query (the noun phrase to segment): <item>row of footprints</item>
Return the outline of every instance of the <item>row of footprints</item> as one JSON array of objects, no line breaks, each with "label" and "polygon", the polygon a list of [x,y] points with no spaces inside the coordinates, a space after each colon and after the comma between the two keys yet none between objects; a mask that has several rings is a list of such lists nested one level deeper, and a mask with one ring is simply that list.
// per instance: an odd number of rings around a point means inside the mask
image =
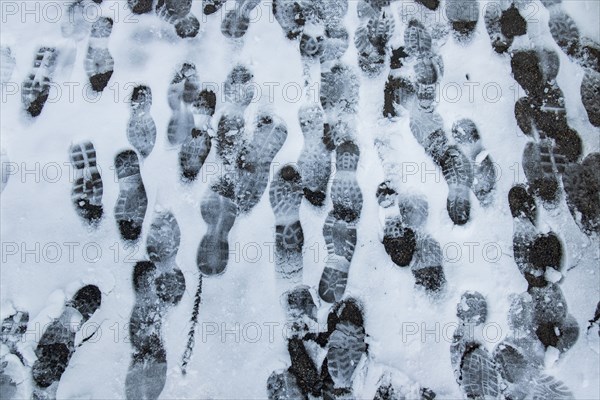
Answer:
[{"label": "row of footprints", "polygon": [[445,286],[446,280],[442,263],[443,259],[441,246],[434,238],[425,231],[424,227],[429,213],[427,200],[423,195],[415,194],[398,194],[389,180],[380,185],[377,193],[378,201],[384,213],[384,226],[382,240],[385,250],[395,264],[401,267],[409,266],[415,279],[415,285],[424,289],[431,294],[439,293]]},{"label": "row of footprints", "polygon": [[[435,110],[435,97],[436,85],[443,72],[443,62],[435,50],[440,38],[434,39],[427,27],[414,19],[409,22],[404,34],[404,46],[395,51],[390,61],[391,70],[384,92],[384,117],[390,118],[403,117],[408,113],[410,118],[410,129],[417,140],[424,148],[426,152],[441,169],[449,189],[447,205],[448,214],[453,223],[460,225],[466,224],[470,218],[470,194],[472,190],[483,206],[491,204],[496,177],[491,158],[485,154],[477,127],[474,122],[468,119],[463,119],[454,123],[451,137],[447,136],[443,129],[443,122],[440,115]],[[414,83],[407,74],[411,65],[416,77]]]},{"label": "row of footprints", "polygon": [[167,373],[166,351],[163,344],[162,333],[164,319],[169,308],[177,305],[182,298],[186,287],[184,275],[174,262],[179,247],[181,234],[177,221],[171,212],[159,211],[151,224],[147,238],[146,245],[149,260],[136,263],[133,273],[133,287],[136,297],[136,301],[132,311],[129,331],[133,352],[132,361],[128,371],[125,383],[126,395],[128,399],[157,399],[164,387]]},{"label": "row of footprints", "polygon": [[[225,174],[210,185],[201,201],[201,216],[207,224],[207,230],[201,240],[197,252],[197,265],[201,276],[212,276],[224,273],[229,259],[229,233],[238,217],[249,213],[259,202],[268,186],[271,163],[287,139],[287,127],[279,117],[261,110],[256,117],[252,138],[246,138],[244,112],[254,95],[252,83],[253,75],[249,69],[242,65],[237,65],[230,72],[224,84],[226,102],[214,136],[216,159],[221,163],[223,170],[228,169],[229,173]],[[182,361],[182,369],[184,373],[194,345],[194,335],[201,298],[202,278],[200,278],[188,338],[188,343]],[[203,114],[208,118],[213,114],[214,108],[214,101],[212,110]],[[208,136],[208,129],[201,134]],[[210,119],[204,119],[207,126]],[[209,108],[205,101],[205,111]]]},{"label": "row of footprints", "polygon": [[[358,102],[357,78],[350,68],[338,61],[348,47],[348,34],[342,24],[342,20],[347,11],[347,2],[318,2],[293,5],[287,2],[277,1],[274,5],[275,16],[289,40],[298,40],[300,57],[304,61],[305,84],[310,83],[310,63],[319,59],[321,72],[320,106],[309,101],[298,110],[298,118],[304,138],[304,144],[296,166],[287,165],[277,171],[270,188],[270,199],[276,221],[276,275],[286,285],[296,285],[283,295],[287,317],[293,332],[287,343],[291,364],[287,370],[273,372],[267,382],[267,394],[270,399],[308,398],[314,396],[328,398],[351,396],[355,370],[367,350],[362,311],[353,298],[343,300],[357,237],[356,225],[362,209],[362,195],[355,177],[360,152],[355,142],[355,115]],[[335,303],[328,319],[328,332],[317,335],[313,330],[316,324],[317,306],[308,287],[302,285],[302,254],[304,238],[299,212],[303,196],[313,207],[321,207],[325,205],[331,172],[331,154],[335,154],[336,171],[330,189],[333,208],[327,215],[323,228],[328,258],[319,283],[318,296],[327,303]],[[316,344],[327,353],[320,369],[311,349]],[[307,17],[301,24],[292,15],[299,12]]]},{"label": "row of footprints", "polygon": [[598,153],[590,153],[583,159],[584,148],[582,140],[577,132],[568,124],[563,95],[555,80],[559,67],[559,59],[556,53],[548,49],[539,48],[532,50],[520,50],[514,52],[511,62],[513,76],[525,90],[526,96],[519,99],[515,105],[515,114],[519,127],[530,139],[523,152],[523,168],[531,193],[548,209],[555,209],[559,206],[563,191],[566,196],[566,202],[574,220],[583,232],[589,235],[600,232],[600,200],[590,193],[600,188],[600,174],[598,170],[600,159]]},{"label": "row of footprints", "polygon": [[584,68],[584,76],[580,88],[581,99],[591,124],[597,127],[600,125],[600,43],[587,37],[582,37],[575,22],[564,9],[562,6],[562,0],[554,1],[542,1],[542,3],[548,10],[550,15],[549,22],[549,27],[551,35],[560,48],[573,60],[579,64]]},{"label": "row of footprints", "polygon": [[[123,240],[136,241],[140,236],[148,201],[144,185],[142,180],[138,156],[133,150],[125,150],[115,155],[115,168],[119,182],[119,195],[114,210],[115,219]],[[75,179],[72,191],[71,198],[76,210],[83,220],[93,225],[97,225],[103,216],[102,196],[103,192],[103,182],[97,165],[95,148],[91,142],[86,141],[79,144],[73,145],[70,150],[70,158],[75,171]]]},{"label": "row of footprints", "polygon": [[[48,98],[52,82],[60,62],[61,53],[56,47],[40,47],[36,54],[31,71],[22,84],[22,102],[25,110],[32,118],[40,115]],[[101,92],[106,87],[113,73],[114,67],[114,61],[107,47],[107,42],[112,30],[113,23],[112,19],[105,17],[99,17],[92,25],[88,48],[84,62],[84,67],[89,79],[92,91]],[[3,63],[2,82],[8,82],[14,67],[14,61],[11,61],[12,56],[9,48],[3,48],[2,53]],[[8,63],[4,65],[5,58]]]},{"label": "row of footprints", "polygon": [[544,347],[532,334],[536,320],[543,319],[553,306],[544,301],[543,297],[531,297],[520,295],[514,296],[508,315],[510,334],[495,346],[491,355],[486,347],[482,329],[487,319],[487,302],[482,294],[472,291],[467,291],[462,295],[457,307],[458,326],[453,335],[453,342],[450,349],[451,361],[457,381],[466,398],[536,398],[573,399],[574,397],[566,386],[552,376],[544,373]]},{"label": "row of footprints", "polygon": [[[332,305],[323,330],[319,328],[317,316],[318,304],[308,286],[301,285],[284,293],[282,297],[288,328],[287,347],[291,365],[286,369],[273,371],[267,380],[267,397],[271,400],[291,400],[315,398],[331,399],[338,398],[371,398],[378,400],[409,398],[413,399],[432,400],[437,397],[435,392],[412,381],[401,372],[377,364],[369,354],[368,336],[365,330],[365,315],[362,304],[355,298],[349,297]],[[364,385],[368,374],[376,374],[376,381],[366,389]]]},{"label": "row of footprints", "polygon": [[[561,186],[565,193],[568,207],[576,223],[584,233],[591,235],[600,228],[600,200],[590,193],[599,189],[600,175],[598,171],[600,159],[597,153],[591,153],[582,160],[584,149],[580,135],[568,124],[563,93],[556,83],[560,62],[558,54],[543,44],[534,43],[533,49],[516,49],[512,47],[514,37],[528,34],[527,23],[521,14],[524,10],[522,3],[512,1],[497,7],[486,8],[486,26],[496,53],[508,52],[511,56],[511,69],[514,78],[527,94],[516,102],[514,112],[520,130],[530,138],[523,153],[523,167],[531,193],[541,201],[545,208],[552,209],[558,207],[561,195]],[[584,69],[584,76],[580,89],[581,99],[590,123],[597,127],[600,120],[598,108],[600,101],[600,46],[589,38],[581,37],[574,21],[562,8],[561,0],[541,2],[549,11],[549,29],[552,37],[563,51]]]},{"label": "row of footprints", "polygon": [[562,279],[563,259],[563,246],[561,240],[554,232],[542,233],[537,230],[538,218],[537,206],[534,198],[523,185],[512,187],[509,193],[509,203],[512,215],[514,219],[513,248],[515,262],[528,284],[527,292],[531,297],[537,312],[533,321],[526,328],[533,332],[546,348],[550,346],[555,347],[562,353],[572,347],[579,335],[579,329],[575,320],[567,311],[567,304],[561,289],[557,284]]},{"label": "row of footprints", "polygon": [[[74,353],[83,343],[91,337],[84,338],[76,344],[76,336],[84,325],[100,307],[102,300],[102,295],[98,287],[94,285],[88,285],[81,288],[76,292],[71,300],[67,301],[60,316],[52,320],[37,342],[32,355],[28,354],[28,349],[25,345],[24,335],[28,332],[29,316],[27,312],[18,311],[2,321],[1,343],[8,347],[8,353],[4,353],[0,359],[1,370],[0,375],[2,397],[8,400],[27,397],[37,400],[52,400],[56,398],[56,393],[62,376],[67,368]],[[31,375],[31,387],[17,378],[25,366]],[[32,390],[32,394],[26,395],[25,390]]]},{"label": "row of footprints", "polygon": [[[314,397],[332,398],[352,396],[352,384],[355,373],[363,356],[367,354],[366,334],[364,328],[363,312],[358,302],[354,298],[349,298],[335,304],[332,308],[327,319],[327,332],[314,332],[317,321],[317,306],[308,287],[299,286],[283,295],[288,324],[292,328],[287,342],[291,365],[287,370],[274,371],[267,380],[267,395],[270,400],[308,399]],[[315,348],[310,352],[311,346],[317,346],[318,352],[326,352],[320,369],[314,356]]]}]

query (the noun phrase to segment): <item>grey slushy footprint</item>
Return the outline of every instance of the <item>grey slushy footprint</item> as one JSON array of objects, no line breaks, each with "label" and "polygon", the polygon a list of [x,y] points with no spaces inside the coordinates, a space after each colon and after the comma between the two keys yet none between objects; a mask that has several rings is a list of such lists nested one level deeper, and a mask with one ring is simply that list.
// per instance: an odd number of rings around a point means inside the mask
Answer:
[{"label": "grey slushy footprint", "polygon": [[300,53],[304,60],[312,61],[317,60],[322,56],[323,48],[322,44],[323,42],[323,36],[303,33],[300,39],[299,46]]},{"label": "grey slushy footprint", "polygon": [[169,105],[173,112],[170,118],[167,129],[167,137],[171,145],[176,146],[181,144],[190,137],[195,126],[194,116],[192,112],[192,103],[197,100],[200,91],[198,79],[195,65],[191,63],[183,63],[179,69],[175,74],[169,86],[168,93],[168,99]]},{"label": "grey slushy footprint", "polygon": [[291,336],[298,338],[302,338],[316,326],[317,320],[317,313],[318,309],[313,298],[311,291],[308,286],[300,285],[282,294],[282,299],[286,313],[287,321],[291,328]]},{"label": "grey slushy footprint", "polygon": [[98,222],[101,218],[103,214],[102,196],[103,194],[103,182],[97,165],[96,152],[92,143],[88,141],[70,146],[70,161],[75,170],[74,182],[71,195],[72,201],[79,215],[87,222],[92,224]]},{"label": "grey slushy footprint", "polygon": [[437,293],[444,289],[446,283],[446,279],[443,267],[443,257],[442,248],[436,240],[428,234],[419,232],[416,236],[416,248],[411,265],[411,271],[415,279],[415,285],[421,287],[430,293]]},{"label": "grey slushy footprint", "polygon": [[234,66],[228,75],[223,85],[224,89],[225,101],[243,108],[247,107],[254,98],[256,94],[256,88],[253,81],[254,75],[248,67],[242,64],[239,64]]},{"label": "grey slushy footprint", "polygon": [[348,48],[349,46],[349,36],[347,30],[341,25],[326,26],[323,38],[320,44],[320,61],[322,64],[336,60],[342,57]]},{"label": "grey slushy footprint", "polygon": [[168,309],[180,303],[186,288],[185,276],[175,263],[175,259],[180,243],[181,233],[175,216],[169,211],[158,211],[150,226],[147,237],[146,246],[150,261],[141,261],[135,264],[132,280],[136,298],[130,321],[130,338],[133,349],[133,357],[126,377],[125,390],[128,399],[156,399],[162,391],[166,380],[167,365],[165,348],[162,336],[162,325]]},{"label": "grey slushy footprint", "polygon": [[502,31],[501,19],[503,11],[499,4],[496,4],[485,8],[484,21],[488,35],[490,36],[492,48],[499,54],[504,53],[509,49],[513,42],[513,37],[507,37]]},{"label": "grey slushy footprint", "polygon": [[150,226],[146,241],[148,255],[151,261],[156,262],[165,262],[174,258],[179,248],[181,236],[181,232],[177,221],[172,213],[168,211],[158,212]]},{"label": "grey slushy footprint", "polygon": [[384,228],[383,243],[386,252],[394,263],[395,264],[401,267],[408,266],[413,258],[416,246],[415,233],[412,229],[404,225],[399,217],[386,219]]},{"label": "grey slushy footprint", "polygon": [[462,323],[473,324],[479,325],[485,323],[488,314],[487,303],[483,295],[476,291],[465,291],[461,297],[460,301],[457,305],[457,316]]},{"label": "grey slushy footprint", "polygon": [[531,296],[526,292],[512,297],[508,318],[510,330],[509,335],[494,348],[493,356],[502,382],[504,395],[508,398],[533,398],[572,399],[573,397],[568,388],[561,382],[555,378],[544,373],[545,349],[534,333],[535,327],[535,318],[534,303]]},{"label": "grey slushy footprint", "polygon": [[337,219],[341,219],[348,222],[356,220],[360,216],[362,208],[363,200],[362,193],[356,179],[356,172],[360,155],[359,147],[353,141],[346,141],[337,146],[336,151],[336,171],[331,188],[331,196],[333,203],[334,215]]},{"label": "grey slushy footprint", "polygon": [[156,13],[160,18],[174,26],[176,34],[181,38],[192,38],[198,35],[200,27],[199,21],[191,11],[192,1],[190,0],[159,0],[155,6]]},{"label": "grey slushy footprint", "polygon": [[557,207],[561,197],[561,191],[558,179],[554,169],[554,160],[550,148],[550,143],[546,140],[541,142],[528,142],[525,147],[522,158],[523,170],[533,193],[541,200],[546,208],[553,209]]},{"label": "grey slushy footprint", "polygon": [[305,198],[313,205],[318,207],[323,205],[326,197],[327,187],[331,172],[331,152],[324,143],[324,116],[322,108],[316,104],[305,104],[298,110],[298,117],[304,138],[304,144],[298,160],[298,167],[302,180],[303,190]]},{"label": "grey slushy footprint", "polygon": [[238,111],[232,111],[230,112],[224,112],[219,121],[217,127],[215,148],[219,158],[225,166],[236,168],[237,162],[244,146],[245,123],[243,114]]},{"label": "grey slushy footprint", "polygon": [[37,51],[34,61],[32,70],[25,79],[22,84],[22,102],[26,111],[30,116],[35,117],[40,115],[49,96],[50,87],[54,73],[56,69],[58,52],[55,48],[49,47],[40,47]]},{"label": "grey slushy footprint", "polygon": [[531,249],[537,237],[538,232],[535,226],[537,218],[537,210],[534,197],[530,194],[525,186],[521,185],[516,185],[510,189],[508,197],[509,205],[513,219],[513,248],[514,260],[523,276],[530,282],[536,281],[540,278],[536,276],[535,269],[531,260]]},{"label": "grey slushy footprint", "polygon": [[[296,39],[303,31],[305,20],[302,11],[302,7],[298,2],[291,0],[274,0],[272,3],[272,12],[276,20],[283,30],[286,37],[291,40]],[[209,0],[212,1],[222,1],[220,0]]]},{"label": "grey slushy footprint", "polygon": [[418,101],[418,106],[429,113],[433,111],[437,103],[436,94],[436,85],[440,80],[444,71],[442,58],[437,54],[429,52],[419,55],[416,63],[414,66],[416,84],[416,97]]},{"label": "grey slushy footprint", "polygon": [[133,268],[133,287],[136,297],[130,319],[129,330],[129,339],[133,349],[132,359],[125,380],[125,393],[127,399],[157,399],[165,386],[167,369],[166,354],[161,336],[162,322],[162,308],[156,294],[155,280],[158,274],[156,265],[150,261],[139,261]]},{"label": "grey slushy footprint", "polygon": [[463,225],[467,223],[470,217],[470,193],[473,182],[473,171],[471,163],[461,151],[456,146],[449,146],[440,161],[440,165],[449,189],[447,204],[448,215],[455,225]]},{"label": "grey slushy footprint", "polygon": [[384,97],[383,116],[387,118],[393,118],[403,114],[404,110],[407,110],[409,104],[416,94],[416,87],[409,79],[402,76],[398,76],[394,73],[390,72],[390,74],[384,88]]},{"label": "grey slushy footprint", "polygon": [[175,145],[182,144],[186,139],[193,135],[193,131],[195,128],[193,114],[187,107],[174,111],[169,121],[167,132],[168,139],[170,144]]},{"label": "grey slushy footprint", "polygon": [[329,337],[327,344],[327,353],[326,360],[328,373],[333,381],[333,385],[335,389],[343,389],[347,393],[352,393],[353,382],[356,370],[363,356],[367,353],[366,335],[364,327],[362,311],[359,306],[350,307],[356,309],[360,315],[352,315],[343,309],[348,308],[347,304],[355,301],[352,297],[343,302],[338,310],[341,318],[337,322],[333,331]]},{"label": "grey slushy footprint", "polygon": [[211,135],[212,130],[211,125],[211,119],[215,111],[216,101],[216,94],[211,90],[204,89],[200,92],[197,99],[192,104],[192,110],[195,122],[195,127],[182,145],[179,154],[179,162],[182,179],[189,181],[195,180],[201,169],[209,153],[212,146]]},{"label": "grey slushy footprint", "polygon": [[152,92],[149,86],[143,85],[137,85],[133,90],[131,95],[130,112],[130,117],[127,129],[127,136],[130,143],[139,153],[144,158],[148,156],[154,147],[156,140],[156,127],[154,120],[150,114],[150,110],[152,103]]},{"label": "grey slushy footprint", "polygon": [[569,56],[576,56],[579,50],[580,42],[579,30],[574,20],[564,10],[561,5],[555,5],[549,7],[550,16],[548,24],[552,36],[561,49]]},{"label": "grey slushy footprint", "polygon": [[252,139],[247,141],[237,161],[237,176],[235,189],[236,193],[236,201],[238,208],[238,213],[242,214],[249,213],[260,200],[268,184],[271,163],[286,141],[288,133],[286,125],[282,119],[274,115],[264,112],[260,112],[256,119],[255,127]]},{"label": "grey slushy footprint", "polygon": [[92,24],[91,33],[84,65],[87,74],[93,91],[102,92],[107,85],[113,73],[114,67],[114,60],[107,47],[109,38],[111,34],[113,26],[113,19],[106,17],[100,17]]},{"label": "grey slushy footprint", "polygon": [[126,150],[117,154],[115,158],[115,168],[119,183],[119,195],[114,209],[115,217],[121,236],[124,240],[135,241],[140,237],[142,227],[147,207],[148,201],[140,170],[139,160],[137,154],[132,150]]},{"label": "grey slushy footprint", "polygon": [[87,322],[100,306],[102,301],[102,296],[98,287],[94,285],[87,285],[78,290],[72,299],[66,303],[64,310],[60,317],[51,322],[40,338],[35,350],[37,358],[31,369],[34,386],[33,399],[56,399],[56,391],[62,376],[68,366],[72,356],[76,349],[75,344],[75,334],[81,327],[83,323]]},{"label": "grey slushy footprint", "polygon": [[432,39],[430,34],[423,24],[415,19],[411,19],[408,23],[408,25],[404,33],[404,40],[405,44],[404,51],[409,55],[415,57],[429,53],[432,48]]},{"label": "grey slushy footprint", "polygon": [[473,121],[469,119],[461,119],[453,124],[452,131],[452,135],[465,155],[469,158],[473,166],[473,181],[472,190],[482,205],[489,205],[493,199],[493,193],[497,179],[497,176],[494,164],[490,155],[483,147],[477,127]]},{"label": "grey slushy footprint", "polygon": [[515,37],[527,34],[527,22],[520,12],[518,7],[512,2],[507,8],[498,4],[486,5],[484,19],[487,31],[492,42],[492,46],[496,52],[500,54],[506,52],[511,46]]},{"label": "grey slushy footprint", "polygon": [[596,195],[600,190],[600,153],[590,153],[581,164],[577,163],[572,163],[568,165],[562,177],[568,207],[575,221],[583,232],[589,235],[596,233],[600,233],[600,200]]},{"label": "grey slushy footprint", "polygon": [[267,389],[269,397],[285,399],[294,394],[294,399],[303,398],[308,395],[317,396],[321,395],[321,384],[318,370],[311,354],[310,347],[304,346],[308,337],[314,334],[317,318],[317,308],[311,292],[307,286],[301,285],[285,292],[281,297],[287,320],[287,346],[290,359],[290,367],[285,371],[275,371],[267,381]]},{"label": "grey slushy footprint", "polygon": [[538,338],[546,348],[550,346],[554,347],[562,354],[569,350],[576,343],[579,338],[579,326],[573,316],[569,314],[565,298],[560,287],[556,284],[549,282],[543,286],[531,287],[527,290],[533,299],[534,313],[534,325],[535,333]]},{"label": "grey slushy footprint", "polygon": [[597,127],[600,126],[600,72],[590,69],[586,69],[581,85],[580,90],[581,99],[587,114],[589,120],[591,124]]},{"label": "grey slushy footprint", "polygon": [[237,206],[234,199],[234,189],[232,184],[222,182],[208,189],[201,203],[201,210],[202,216],[207,225],[207,231],[203,237],[198,248],[197,257],[197,262],[199,270],[206,275],[217,275],[224,272],[228,262],[229,256],[229,242],[228,235],[235,222],[237,214]]},{"label": "grey slushy footprint", "polygon": [[194,14],[190,12],[190,13],[175,22],[175,31],[179,37],[185,39],[189,38],[193,38],[197,36],[200,30],[200,22]]},{"label": "grey slushy footprint", "polygon": [[485,298],[477,291],[467,291],[462,295],[457,307],[457,315],[460,323],[454,334],[451,350],[451,360],[457,381],[463,392],[467,398],[496,398],[500,395],[499,378],[494,359],[481,343],[475,340],[474,333],[476,328],[483,326],[487,319],[487,304]]},{"label": "grey slushy footprint", "polygon": [[302,255],[304,243],[304,236],[299,215],[299,210],[302,198],[302,180],[296,168],[291,165],[287,165],[278,170],[270,186],[269,194],[271,206],[275,215],[275,268],[278,277],[298,282],[302,281],[302,269],[303,265]]},{"label": "grey slushy footprint", "polygon": [[317,367],[302,338],[292,337],[288,339],[287,347],[290,358],[290,366],[287,371],[296,377],[295,378],[302,393],[314,396],[319,396],[321,393],[321,381]]},{"label": "grey slushy footprint", "polygon": [[328,215],[325,221],[323,229],[323,233],[328,253],[327,262],[322,274],[319,284],[319,296],[325,301],[329,303],[333,303],[342,299],[346,288],[349,270],[355,247],[357,238],[356,221],[348,221],[337,219],[332,211]]},{"label": "grey slushy footprint", "polygon": [[426,219],[428,214],[427,204],[424,198],[418,196],[404,195],[396,196],[399,209],[399,214],[386,218],[385,222],[383,240],[384,248],[395,264],[402,267],[408,266],[411,262],[417,246],[416,239],[417,230],[420,230]]},{"label": "grey slushy footprint", "polygon": [[463,392],[467,398],[498,398],[500,391],[498,375],[494,360],[487,350],[480,343],[468,343],[466,350],[461,359],[460,375],[459,384]]},{"label": "grey slushy footprint", "polygon": [[355,33],[355,45],[358,51],[358,65],[367,77],[374,77],[381,73],[384,67],[388,50],[388,43],[393,34],[395,26],[393,17],[390,11],[382,11],[373,15],[362,25],[358,27]]},{"label": "grey slushy footprint", "polygon": [[235,8],[226,13],[222,20],[221,27],[221,31],[224,36],[231,39],[238,39],[245,35],[250,23],[250,14],[255,7],[260,3],[258,0],[238,0],[235,4]]},{"label": "grey slushy footprint", "polygon": [[337,115],[341,113],[354,114],[357,112],[359,92],[359,85],[358,80],[351,68],[341,63],[337,63],[328,70],[322,71],[321,76],[320,101],[325,112]]}]

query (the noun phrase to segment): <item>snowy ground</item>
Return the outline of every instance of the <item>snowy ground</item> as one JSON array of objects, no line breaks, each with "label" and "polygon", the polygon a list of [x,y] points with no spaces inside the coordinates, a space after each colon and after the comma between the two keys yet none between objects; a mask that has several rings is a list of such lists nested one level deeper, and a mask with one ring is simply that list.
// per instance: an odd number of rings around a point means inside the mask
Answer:
[{"label": "snowy ground", "polygon": [[[303,66],[295,43],[285,38],[269,11],[270,1],[259,5],[260,17],[252,22],[241,47],[228,42],[220,32],[220,13],[205,18],[197,1],[191,10],[201,19],[201,33],[194,39],[180,40],[170,26],[152,15],[132,16],[124,1],[105,1],[95,9],[116,20],[108,45],[115,60],[114,75],[97,102],[84,86],[88,79],[83,68],[87,38],[75,44],[63,38],[55,12],[65,12],[62,1],[53,9],[40,1],[32,14],[22,14],[25,7],[34,7],[35,2],[2,2],[1,42],[11,46],[17,64],[10,81],[21,83],[30,70],[34,53],[41,44],[59,45],[61,49],[77,48],[73,69],[63,68],[56,77],[58,84],[40,116],[33,121],[23,118],[20,95],[5,88],[2,94],[1,139],[11,171],[1,197],[1,319],[20,309],[31,314],[27,340],[21,347],[31,357],[45,325],[60,314],[65,300],[84,284],[95,283],[103,292],[102,306],[88,323],[90,333],[98,327],[98,333],[75,353],[60,383],[57,398],[124,398],[124,382],[131,354],[127,328],[134,299],[131,281],[133,263],[145,257],[145,246],[125,248],[111,212],[119,191],[113,164],[116,153],[130,147],[125,132],[129,115],[127,97],[135,83],[149,84],[154,96],[151,112],[157,126],[157,144],[140,168],[150,202],[142,236],[149,227],[156,204],[173,211],[183,234],[176,262],[185,275],[187,288],[181,304],[169,311],[163,331],[169,369],[161,398],[265,399],[265,385],[271,371],[288,367],[283,311],[273,269],[274,218],[267,194],[248,216],[238,218],[230,234],[231,256],[225,275],[205,278],[197,342],[187,376],[182,376],[178,367],[184,348],[198,275],[195,251],[207,227],[200,214],[200,200],[217,166],[210,156],[199,179],[190,186],[180,183],[176,149],[169,147],[165,131],[170,114],[166,94],[176,67],[185,60],[195,62],[201,82],[221,85],[233,64],[243,62],[251,68],[262,94],[246,111],[247,121],[252,121],[257,110],[268,108],[286,121],[289,136],[273,163],[296,162],[304,141],[296,115],[303,99],[295,93],[303,81]],[[512,256],[513,226],[506,195],[511,186],[525,180],[520,164],[525,140],[513,117],[516,87],[508,59],[494,54],[483,23],[479,23],[474,41],[465,48],[451,39],[440,49],[446,68],[440,87],[447,90],[437,109],[449,129],[456,119],[468,116],[478,124],[484,145],[499,166],[500,174],[493,206],[485,209],[473,202],[472,220],[464,227],[453,226],[446,212],[447,187],[440,172],[411,134],[407,122],[380,122],[386,72],[371,80],[361,75],[358,144],[362,153],[356,177],[365,198],[346,294],[364,303],[369,349],[365,372],[369,379],[384,367],[397,370],[449,400],[462,397],[450,364],[449,350],[456,321],[456,304],[464,290],[477,290],[486,296],[489,309],[488,351],[506,335],[509,295],[527,290]],[[374,194],[384,175],[372,141],[377,130],[395,131],[396,159],[404,166],[405,188],[426,194],[431,209],[426,230],[443,246],[448,287],[441,299],[433,300],[414,289],[411,271],[395,267],[380,242],[379,207]],[[577,399],[600,399],[598,342],[589,344],[585,332],[600,297],[598,241],[582,234],[574,223],[563,199],[558,209],[551,212],[541,209],[540,230],[557,232],[563,242],[566,254],[562,291],[582,333],[575,346],[557,361],[548,359],[547,371],[566,383]],[[69,145],[87,139],[94,142],[104,183],[104,219],[95,231],[81,223],[70,201],[72,181],[68,155]],[[578,92],[583,70],[550,42],[562,59],[557,81],[564,93],[570,122],[584,140],[584,155],[600,150],[598,131],[588,121]],[[320,212],[303,203],[300,213],[305,235],[304,283],[316,289],[327,257],[321,229],[331,203]],[[598,1],[566,1],[562,3],[584,34],[600,40]],[[351,35],[350,47],[341,61],[356,67],[356,52],[351,38],[357,24],[356,3],[352,1],[344,23]],[[528,30],[541,32],[549,40],[546,9],[534,1]],[[502,90],[498,101],[489,101],[482,89],[486,84]],[[465,76],[478,83],[470,99]],[[325,321],[329,307],[323,306],[319,316]],[[404,29],[398,14],[396,36]],[[27,398],[25,385],[19,393]]]}]

